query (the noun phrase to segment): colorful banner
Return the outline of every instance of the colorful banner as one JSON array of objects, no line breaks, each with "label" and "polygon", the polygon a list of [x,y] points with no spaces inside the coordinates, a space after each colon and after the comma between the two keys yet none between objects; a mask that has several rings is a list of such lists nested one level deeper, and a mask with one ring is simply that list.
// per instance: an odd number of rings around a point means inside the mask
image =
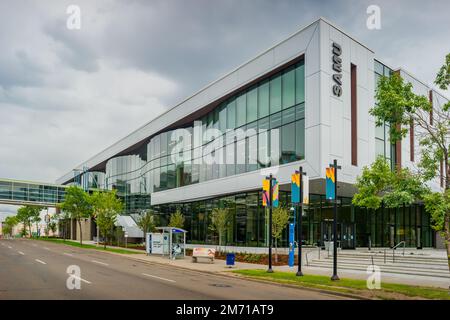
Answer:
[{"label": "colorful banner", "polygon": [[303,191],[303,202],[301,203],[308,205],[309,203],[309,177],[306,175],[305,174],[302,178],[302,182],[301,180]]},{"label": "colorful banner", "polygon": [[300,177],[299,173],[296,173],[291,175],[291,201],[294,205],[295,204],[299,203],[300,199]]},{"label": "colorful banner", "polygon": [[272,197],[272,206],[275,208],[279,206],[279,185],[276,179],[273,180]]},{"label": "colorful banner", "polygon": [[289,256],[288,261],[289,267],[293,267],[294,266],[295,258],[295,227],[294,223],[290,223],[289,226]]},{"label": "colorful banner", "polygon": [[326,169],[326,199],[331,200],[335,200],[335,168],[331,167],[327,168]]},{"label": "colorful banner", "polygon": [[264,179],[263,182],[262,200],[262,202],[263,206],[267,206],[270,205],[269,197],[271,196],[269,195],[270,189],[270,183],[268,179]]}]

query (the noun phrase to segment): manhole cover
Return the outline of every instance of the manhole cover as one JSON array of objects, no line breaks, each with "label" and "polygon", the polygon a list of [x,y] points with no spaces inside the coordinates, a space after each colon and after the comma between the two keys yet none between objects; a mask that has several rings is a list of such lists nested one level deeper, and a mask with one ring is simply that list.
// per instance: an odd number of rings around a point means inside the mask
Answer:
[{"label": "manhole cover", "polygon": [[219,287],[231,287],[231,285],[223,284],[210,284],[210,286]]}]

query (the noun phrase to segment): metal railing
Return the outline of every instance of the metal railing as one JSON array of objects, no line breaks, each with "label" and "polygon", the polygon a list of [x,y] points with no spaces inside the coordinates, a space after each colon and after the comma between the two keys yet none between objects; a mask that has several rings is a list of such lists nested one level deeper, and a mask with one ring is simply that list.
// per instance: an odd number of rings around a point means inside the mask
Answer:
[{"label": "metal railing", "polygon": [[[315,249],[312,249],[305,253],[306,266],[309,266],[309,261],[308,257],[310,253],[314,252]],[[318,248],[318,258],[320,261],[320,250],[321,250],[320,246],[316,247]]]},{"label": "metal railing", "polygon": [[405,254],[405,250],[406,242],[404,241],[402,241],[400,242],[392,248],[393,256],[393,263],[395,263],[395,250],[401,245],[403,245],[403,251],[402,255],[404,256]]}]

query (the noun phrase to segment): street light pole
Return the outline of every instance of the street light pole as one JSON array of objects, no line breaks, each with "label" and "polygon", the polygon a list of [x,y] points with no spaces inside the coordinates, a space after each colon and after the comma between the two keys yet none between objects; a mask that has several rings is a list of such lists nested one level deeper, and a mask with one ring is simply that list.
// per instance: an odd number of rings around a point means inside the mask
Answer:
[{"label": "street light pole", "polygon": [[272,273],[273,272],[272,265],[272,212],[273,196],[272,183],[273,177],[271,173],[268,178],[269,180],[269,198],[267,202],[267,203],[269,207],[269,266],[267,271],[268,273]]},{"label": "street light pole", "polygon": [[335,197],[334,201],[333,220],[333,274],[331,278],[331,280],[335,281],[340,280],[340,279],[337,274],[337,203],[338,199],[337,194],[337,170],[342,168],[340,167],[342,166],[338,166],[337,161],[335,158],[332,165],[331,163],[330,166],[334,168],[334,180],[335,184],[334,186],[335,190],[334,191]]},{"label": "street light pole", "polygon": [[303,276],[302,269],[301,271],[302,265],[302,220],[303,206],[302,208],[303,200],[303,169],[301,165],[299,168],[299,180],[300,184],[299,191],[299,207],[298,214],[299,216],[297,221],[298,221],[297,231],[298,245],[298,270],[296,274],[296,276]]}]

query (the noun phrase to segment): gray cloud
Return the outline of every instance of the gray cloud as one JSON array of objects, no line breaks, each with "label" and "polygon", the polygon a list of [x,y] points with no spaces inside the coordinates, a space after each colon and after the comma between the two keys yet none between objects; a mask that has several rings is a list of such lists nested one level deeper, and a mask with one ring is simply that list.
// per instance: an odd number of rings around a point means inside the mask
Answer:
[{"label": "gray cloud", "polygon": [[[327,18],[374,50],[378,58],[394,67],[402,66],[430,85],[446,53],[450,52],[450,23],[448,17],[450,5],[447,1],[350,1],[188,0],[128,1],[122,0],[78,1],[17,1],[0,3],[0,120],[0,177],[52,181],[89,157],[108,146],[184,98],[320,16]],[[73,2],[81,6],[82,28],[76,31],[65,29],[66,7]],[[382,29],[374,32],[366,28],[366,7],[374,3],[381,7]]]}]

